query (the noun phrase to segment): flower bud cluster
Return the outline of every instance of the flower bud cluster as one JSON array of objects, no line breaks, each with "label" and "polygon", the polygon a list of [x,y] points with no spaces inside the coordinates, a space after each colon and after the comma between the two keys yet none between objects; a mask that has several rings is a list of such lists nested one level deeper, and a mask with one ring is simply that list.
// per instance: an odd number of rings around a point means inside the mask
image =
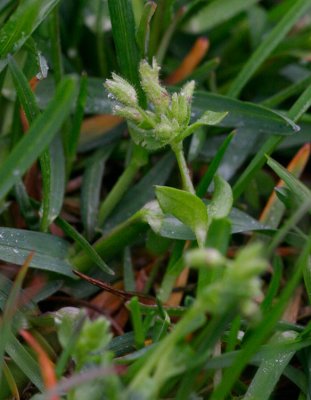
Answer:
[{"label": "flower bud cluster", "polygon": [[[166,89],[160,84],[159,77],[160,68],[154,58],[151,67],[144,59],[140,63],[139,70],[141,85],[146,95],[148,102],[150,108],[146,110],[141,108],[138,101],[138,97],[135,88],[124,79],[114,73],[111,79],[106,80],[105,86],[109,93],[109,97],[113,98],[117,102],[114,108],[114,113],[128,120],[133,131],[137,131],[132,136],[133,140],[138,144],[150,150],[155,150],[168,144],[182,140],[185,136],[193,132],[194,128],[209,123],[197,121],[193,126],[193,130],[189,125],[191,114],[191,105],[195,84],[194,80],[185,84],[179,93],[173,93],[171,96]],[[221,113],[222,119],[225,113]]]}]

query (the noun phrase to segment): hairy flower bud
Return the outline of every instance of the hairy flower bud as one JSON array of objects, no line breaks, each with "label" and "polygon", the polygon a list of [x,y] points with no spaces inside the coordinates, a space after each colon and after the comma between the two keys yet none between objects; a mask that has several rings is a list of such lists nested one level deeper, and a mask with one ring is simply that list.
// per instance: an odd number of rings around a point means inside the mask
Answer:
[{"label": "hairy flower bud", "polygon": [[136,108],[130,107],[122,107],[118,105],[116,105],[113,109],[114,114],[134,122],[139,124],[143,122],[144,119],[143,118],[141,114]]},{"label": "hairy flower bud", "polygon": [[112,79],[107,79],[105,83],[105,87],[114,98],[119,102],[127,106],[134,107],[138,105],[138,100],[136,91],[133,86],[124,79],[118,75],[112,72]]},{"label": "hairy flower bud", "polygon": [[166,89],[160,85],[159,80],[159,71],[160,69],[155,59],[153,59],[153,63],[151,67],[145,60],[141,61],[139,69],[141,80],[141,84],[146,94],[149,101],[154,105],[155,109],[161,113],[166,111],[169,105],[170,101],[170,97]]}]

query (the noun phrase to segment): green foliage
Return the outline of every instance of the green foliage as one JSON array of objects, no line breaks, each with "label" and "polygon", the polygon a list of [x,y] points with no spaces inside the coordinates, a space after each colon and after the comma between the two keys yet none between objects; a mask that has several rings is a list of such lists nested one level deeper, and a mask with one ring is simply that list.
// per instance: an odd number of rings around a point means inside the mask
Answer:
[{"label": "green foliage", "polygon": [[243,398],[247,399],[292,398],[307,399],[310,379],[310,324],[308,320],[311,294],[310,171],[309,167],[311,118],[310,23],[311,1],[171,0],[7,0],[0,2],[0,326],[0,400],[26,399],[103,400],[212,399]]}]

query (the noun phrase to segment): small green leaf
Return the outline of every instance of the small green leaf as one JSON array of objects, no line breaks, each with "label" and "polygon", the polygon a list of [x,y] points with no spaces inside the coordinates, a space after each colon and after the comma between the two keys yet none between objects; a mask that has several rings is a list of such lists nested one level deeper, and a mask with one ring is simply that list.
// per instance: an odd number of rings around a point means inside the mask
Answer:
[{"label": "small green leaf", "polygon": [[185,191],[169,187],[157,186],[156,189],[156,195],[163,212],[173,215],[187,226],[191,228],[195,234],[200,247],[204,246],[206,238],[208,220],[208,216],[206,207],[202,200],[197,197],[197,196]]},{"label": "small green leaf", "polygon": [[213,196],[211,201],[207,207],[208,211],[208,215],[215,219],[219,219],[224,218],[228,216],[232,208],[233,202],[233,196],[232,191],[230,186],[224,179],[219,176],[215,176],[214,181],[215,188]]},{"label": "small green leaf", "polygon": [[197,122],[202,124],[203,125],[208,125],[210,126],[219,124],[223,119],[227,116],[228,112],[222,112],[206,111],[202,116]]},{"label": "small green leaf", "polygon": [[228,112],[224,112],[206,111],[197,121],[192,124],[183,132],[177,137],[177,141],[180,141],[184,139],[191,134],[197,129],[200,127],[205,125],[210,126],[218,125],[228,114]]}]

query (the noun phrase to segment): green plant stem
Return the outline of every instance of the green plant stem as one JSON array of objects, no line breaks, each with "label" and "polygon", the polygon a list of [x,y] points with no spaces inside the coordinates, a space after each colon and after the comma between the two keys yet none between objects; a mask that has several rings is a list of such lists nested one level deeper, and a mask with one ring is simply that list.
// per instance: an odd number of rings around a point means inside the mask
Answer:
[{"label": "green plant stem", "polygon": [[128,189],[132,183],[137,173],[141,166],[147,164],[147,154],[145,150],[136,146],[134,148],[132,157],[129,163],[111,191],[110,191],[108,195],[100,207],[98,223],[101,227],[121,199],[124,194]]},{"label": "green plant stem", "polygon": [[171,146],[172,149],[176,157],[181,176],[182,181],[183,189],[193,194],[195,194],[195,192],[186,162],[183,150],[183,146],[181,141],[179,143],[172,145]]},{"label": "green plant stem", "polygon": [[[94,244],[94,248],[101,257],[105,257],[107,261],[117,254],[119,254],[123,248],[134,242],[141,233],[145,232],[148,228],[148,224],[144,220],[145,210],[140,210],[130,218],[113,229],[108,235],[101,238]],[[84,252],[80,252],[70,260],[76,269],[82,272],[87,272],[94,264],[90,256]]]}]

